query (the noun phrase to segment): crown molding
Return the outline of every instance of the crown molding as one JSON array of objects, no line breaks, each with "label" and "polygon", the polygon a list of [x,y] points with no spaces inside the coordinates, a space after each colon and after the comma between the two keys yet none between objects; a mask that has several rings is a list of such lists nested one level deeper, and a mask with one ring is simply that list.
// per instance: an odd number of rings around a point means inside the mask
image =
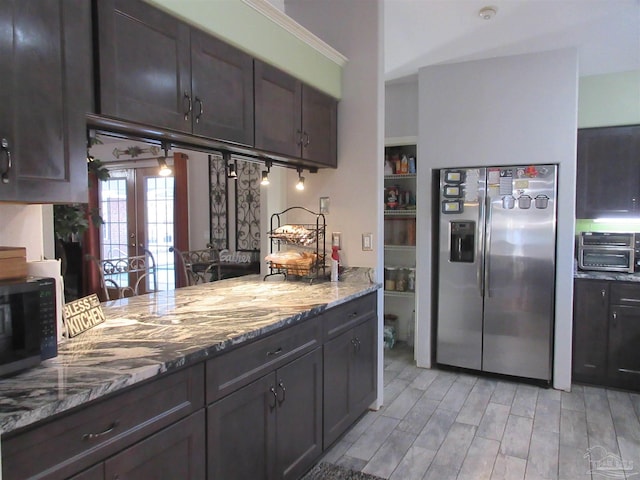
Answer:
[{"label": "crown molding", "polygon": [[266,0],[242,0],[242,2],[254,9],[323,55],[341,67],[345,66],[348,60],[346,57],[318,37],[295,21]]}]

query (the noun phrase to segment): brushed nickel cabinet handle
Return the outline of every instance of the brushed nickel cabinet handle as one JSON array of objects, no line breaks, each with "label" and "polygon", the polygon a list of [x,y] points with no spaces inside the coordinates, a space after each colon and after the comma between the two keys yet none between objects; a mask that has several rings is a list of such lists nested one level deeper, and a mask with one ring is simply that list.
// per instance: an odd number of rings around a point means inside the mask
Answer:
[{"label": "brushed nickel cabinet handle", "polygon": [[204,112],[203,105],[203,101],[197,95],[195,98],[195,103],[199,105],[199,109],[198,113],[195,118],[197,124],[200,120]]},{"label": "brushed nickel cabinet handle", "polygon": [[281,405],[285,400],[286,396],[286,389],[282,380],[280,380],[278,384],[278,386],[282,391],[282,399],[280,400],[278,400]]},{"label": "brushed nickel cabinet handle", "polygon": [[274,351],[268,351],[266,355],[267,356],[276,356],[281,354],[283,350],[282,350],[281,346]]},{"label": "brushed nickel cabinet handle", "polygon": [[114,421],[107,429],[97,433],[89,433],[82,435],[82,439],[86,441],[95,439],[101,437],[110,433],[118,426],[118,421]]},{"label": "brushed nickel cabinet handle", "polygon": [[9,148],[9,143],[6,138],[2,138],[0,144],[1,148],[5,151],[5,155],[7,160],[7,166],[5,171],[1,175],[1,182],[5,184],[9,183],[9,173],[12,167],[12,161],[11,152]]},{"label": "brushed nickel cabinet handle", "polygon": [[188,102],[188,106],[187,110],[184,114],[184,119],[186,122],[189,118],[189,115],[192,111],[193,106],[191,97],[186,90],[184,93],[184,97]]}]

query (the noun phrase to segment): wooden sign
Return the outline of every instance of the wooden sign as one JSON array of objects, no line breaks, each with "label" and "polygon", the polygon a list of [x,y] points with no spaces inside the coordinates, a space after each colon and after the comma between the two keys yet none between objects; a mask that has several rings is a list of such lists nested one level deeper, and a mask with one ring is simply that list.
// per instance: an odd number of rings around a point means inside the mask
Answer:
[{"label": "wooden sign", "polygon": [[93,294],[65,304],[64,309],[65,322],[68,339],[92,328],[105,321],[105,317],[101,307],[99,299],[96,294]]}]

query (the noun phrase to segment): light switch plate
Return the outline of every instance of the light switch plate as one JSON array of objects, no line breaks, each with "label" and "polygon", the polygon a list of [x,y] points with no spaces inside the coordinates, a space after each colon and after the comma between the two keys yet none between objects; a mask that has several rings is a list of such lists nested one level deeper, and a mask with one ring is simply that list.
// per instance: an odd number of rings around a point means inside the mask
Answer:
[{"label": "light switch plate", "polygon": [[362,236],[362,250],[365,251],[372,251],[373,249],[373,234],[371,233],[363,233]]},{"label": "light switch plate", "polygon": [[340,251],[341,249],[341,232],[333,232],[332,235],[332,246],[337,246]]},{"label": "light switch plate", "polygon": [[320,213],[324,214],[328,214],[329,212],[330,201],[329,197],[320,197],[319,202],[319,207]]}]

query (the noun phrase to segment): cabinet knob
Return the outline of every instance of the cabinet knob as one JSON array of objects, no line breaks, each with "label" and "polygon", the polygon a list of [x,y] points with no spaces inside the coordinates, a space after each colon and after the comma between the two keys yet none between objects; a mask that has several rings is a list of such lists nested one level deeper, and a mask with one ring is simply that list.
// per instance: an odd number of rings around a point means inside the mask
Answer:
[{"label": "cabinet knob", "polygon": [[602,289],[601,291],[601,295],[604,299],[605,295],[606,297],[606,293],[605,289]]},{"label": "cabinet knob", "polygon": [[9,183],[9,173],[12,167],[12,161],[11,152],[9,148],[9,143],[6,138],[2,138],[0,142],[0,146],[5,153],[7,164],[5,171],[1,175],[1,182],[5,184]]}]

